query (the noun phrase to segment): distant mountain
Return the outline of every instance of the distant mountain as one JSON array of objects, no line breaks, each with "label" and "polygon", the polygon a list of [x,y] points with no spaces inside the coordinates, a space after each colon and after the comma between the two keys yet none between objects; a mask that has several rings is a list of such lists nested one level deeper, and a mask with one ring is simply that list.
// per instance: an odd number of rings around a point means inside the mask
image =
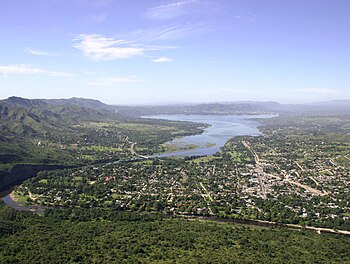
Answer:
[{"label": "distant mountain", "polygon": [[[1,117],[0,127],[1,135],[4,136],[14,135],[27,136],[38,134],[44,134],[53,130],[64,130],[71,126],[83,121],[96,121],[108,119],[115,119],[119,117],[112,111],[101,108],[101,102],[93,100],[78,99],[56,100],[26,99],[18,97],[12,97],[0,101],[0,119]],[[86,105],[94,106],[92,107],[86,107]]]},{"label": "distant mountain", "polygon": [[38,99],[29,99],[13,96],[6,99],[1,101],[1,102],[6,103],[13,106],[28,107],[41,107],[45,106],[44,100]]},{"label": "distant mountain", "polygon": [[316,102],[311,104],[314,106],[325,106],[334,108],[343,109],[350,109],[350,100],[331,100],[333,101]]},{"label": "distant mountain", "polygon": [[113,110],[114,108],[113,106],[105,104],[98,100],[93,99],[89,99],[73,97],[74,98],[64,99],[48,99],[42,100],[45,102],[56,105],[74,105],[82,107],[90,108],[95,109]]},{"label": "distant mountain", "polygon": [[343,100],[335,100],[325,101],[310,103],[313,105],[350,105],[350,99],[345,99]]},{"label": "distant mountain", "polygon": [[283,109],[283,106],[276,102],[224,102],[222,103],[211,103],[180,105],[147,106],[129,107],[118,107],[114,108],[122,115],[135,116],[149,115],[166,114],[206,114],[210,115],[215,114],[221,115],[230,114],[242,114],[261,113],[265,113],[272,112]]},{"label": "distant mountain", "polygon": [[44,134],[54,130],[66,130],[71,126],[78,124],[84,121],[118,120],[129,118],[136,118],[140,116],[163,114],[202,114],[213,115],[267,113],[276,112],[308,112],[312,113],[329,112],[333,112],[350,113],[350,100],[341,100],[316,103],[307,105],[295,104],[284,105],[276,102],[257,102],[253,101],[241,102],[229,102],[213,103],[170,105],[146,106],[113,106],[105,104],[97,100],[80,98],[60,99],[27,99],[19,97],[11,97],[4,100],[0,100],[0,141],[6,140],[6,136],[16,135],[27,136],[39,134]]},{"label": "distant mountain", "polygon": [[[301,105],[297,105],[297,107],[291,107],[291,110],[296,111],[303,111],[316,112],[329,113],[333,113],[350,114],[350,100],[335,100],[319,102],[316,102],[308,104]],[[288,110],[288,105],[285,105],[284,108]]]}]

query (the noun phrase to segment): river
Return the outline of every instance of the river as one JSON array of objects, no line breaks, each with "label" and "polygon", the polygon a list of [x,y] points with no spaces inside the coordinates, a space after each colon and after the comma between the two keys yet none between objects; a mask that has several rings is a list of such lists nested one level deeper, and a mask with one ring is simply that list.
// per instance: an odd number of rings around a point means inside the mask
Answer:
[{"label": "river", "polygon": [[0,192],[0,199],[6,204],[10,207],[16,210],[21,211],[29,211],[37,213],[39,213],[43,212],[45,208],[43,206],[35,205],[28,205],[17,201],[13,199],[13,195],[12,192],[14,187],[10,187],[12,188]]},{"label": "river", "polygon": [[21,211],[25,211],[42,212],[44,209],[44,207],[36,205],[29,206],[24,203],[19,202],[13,199],[13,195],[11,194],[15,186],[21,184],[25,180],[36,176],[38,172],[45,170],[49,171],[50,170],[73,168],[77,166],[60,165],[54,164],[50,165],[36,164],[18,164],[13,166],[9,172],[2,173],[1,177],[0,186],[0,199],[5,203],[11,207],[17,210]]},{"label": "river", "polygon": [[210,127],[206,128],[202,134],[197,135],[187,136],[164,143],[171,147],[178,148],[178,150],[162,153],[155,156],[159,157],[192,156],[200,156],[211,155],[221,150],[221,149],[230,138],[237,136],[258,136],[262,134],[258,127],[262,124],[254,119],[270,118],[277,117],[273,114],[265,114],[263,115],[163,115],[143,116],[143,118],[162,119],[176,121],[186,121],[210,124]]},{"label": "river", "polygon": [[[185,148],[188,146],[197,147],[189,149],[172,151],[160,154],[152,157],[198,156],[211,155],[221,150],[221,149],[230,138],[237,136],[256,136],[261,135],[261,133],[258,127],[262,124],[253,119],[270,118],[277,116],[269,113],[264,115],[165,115],[143,116],[143,118],[163,119],[175,121],[186,121],[209,124],[210,126],[204,130],[203,134],[182,137],[165,143],[165,145],[174,146],[177,148]],[[43,208],[39,206],[27,206],[19,202],[15,201],[11,195],[11,191],[7,192],[0,192],[0,198],[11,207],[17,210],[37,211],[41,211]]]}]

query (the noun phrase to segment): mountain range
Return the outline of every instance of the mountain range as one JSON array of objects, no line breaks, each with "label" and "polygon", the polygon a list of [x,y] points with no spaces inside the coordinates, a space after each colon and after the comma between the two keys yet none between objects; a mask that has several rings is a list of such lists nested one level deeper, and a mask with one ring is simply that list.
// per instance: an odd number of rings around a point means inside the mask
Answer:
[{"label": "mountain range", "polygon": [[10,97],[0,101],[0,141],[5,136],[17,135],[28,136],[38,134],[44,134],[53,129],[58,130],[64,130],[71,126],[87,121],[119,120],[129,118],[138,118],[139,116],[163,114],[239,114],[268,113],[275,112],[279,113],[288,112],[309,112],[313,113],[322,112],[335,112],[350,113],[350,100],[343,100],[323,102],[308,104],[282,104],[275,102],[256,102],[252,101],[242,102],[229,102],[211,103],[147,106],[118,106],[105,104],[97,100],[80,98],[60,99],[27,99],[19,97]]}]

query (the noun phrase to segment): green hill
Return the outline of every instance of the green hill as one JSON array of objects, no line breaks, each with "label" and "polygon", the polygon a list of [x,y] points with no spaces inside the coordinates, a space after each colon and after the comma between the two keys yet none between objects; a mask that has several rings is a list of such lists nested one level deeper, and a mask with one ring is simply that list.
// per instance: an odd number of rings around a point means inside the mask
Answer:
[{"label": "green hill", "polygon": [[[98,121],[105,120],[116,119],[119,117],[112,111],[101,108],[102,103],[98,101],[92,100],[96,104],[91,104],[91,100],[80,99],[64,100],[54,100],[26,99],[18,97],[12,97],[0,101],[0,116],[1,120],[0,125],[1,136],[30,136],[34,135],[45,134],[51,131],[56,131],[65,130],[70,126],[78,124],[83,121]],[[98,104],[101,107],[92,108]]]}]

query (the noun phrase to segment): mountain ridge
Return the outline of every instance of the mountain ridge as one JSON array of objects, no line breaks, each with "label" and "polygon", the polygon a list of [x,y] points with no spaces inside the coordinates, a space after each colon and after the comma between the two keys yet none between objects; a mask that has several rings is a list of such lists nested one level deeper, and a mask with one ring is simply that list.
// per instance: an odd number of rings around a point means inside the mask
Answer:
[{"label": "mountain ridge", "polygon": [[18,97],[10,97],[7,99],[0,101],[0,115],[1,119],[0,126],[0,131],[7,136],[12,135],[28,136],[48,133],[51,129],[60,130],[65,130],[70,126],[77,124],[84,121],[98,121],[106,119],[116,119],[117,115],[113,111],[102,108],[93,108],[80,105],[88,105],[85,101],[73,104],[68,101],[52,101],[45,99],[29,99]]},{"label": "mountain ridge", "polygon": [[127,106],[109,105],[95,99],[88,99],[75,97],[67,99],[30,99],[14,96],[0,101],[0,128],[2,139],[4,136],[15,135],[26,136],[49,133],[52,129],[59,130],[66,130],[70,127],[85,121],[119,120],[123,119],[136,118],[142,116],[162,114],[198,114],[211,115],[216,114],[220,115],[237,114],[281,113],[300,112],[306,112],[314,113],[323,112],[341,112],[348,113],[350,110],[350,100],[336,100],[316,103],[304,104],[282,104],[272,101],[246,101],[207,103],[173,105],[141,106]]}]

